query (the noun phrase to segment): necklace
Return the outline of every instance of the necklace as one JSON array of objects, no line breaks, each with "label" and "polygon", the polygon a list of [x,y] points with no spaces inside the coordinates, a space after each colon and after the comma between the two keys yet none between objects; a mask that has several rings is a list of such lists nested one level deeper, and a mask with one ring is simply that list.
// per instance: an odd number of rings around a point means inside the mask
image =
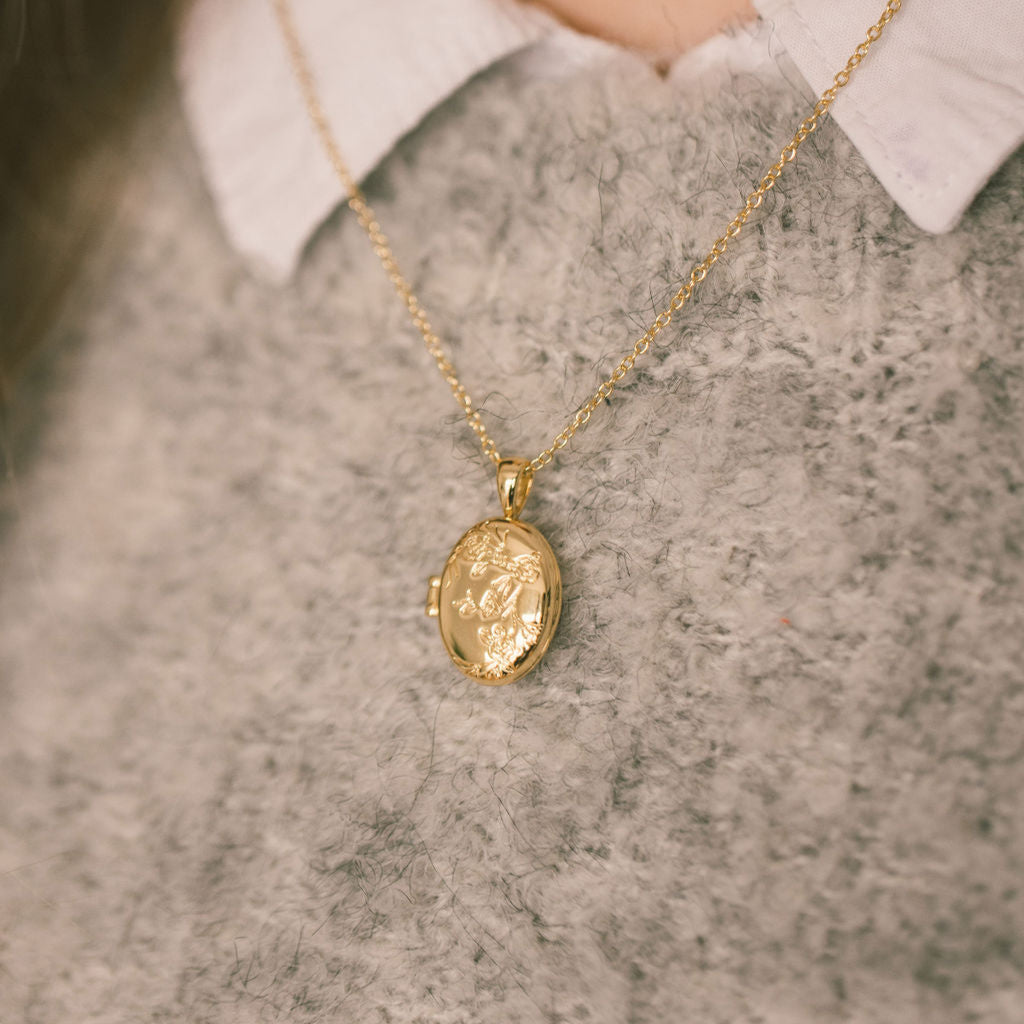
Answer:
[{"label": "necklace", "polygon": [[548,466],[612,393],[691,297],[796,156],[799,146],[813,133],[872,46],[902,6],[902,0],[887,0],[882,14],[819,99],[705,257],[693,267],[688,278],[608,376],[547,446],[531,459],[503,457],[430,322],[425,309],[399,267],[388,240],[340,152],[319,97],[315,80],[296,28],[289,0],[273,0],[275,11],[308,115],[356,216],[384,270],[487,457],[495,465],[502,515],[474,525],[461,537],[449,555],[441,574],[430,578],[426,612],[438,620],[442,641],[456,667],[479,683],[495,686],[513,682],[534,668],[546,652],[557,628],[561,607],[561,578],[554,552],[538,529],[519,518],[537,472]]}]

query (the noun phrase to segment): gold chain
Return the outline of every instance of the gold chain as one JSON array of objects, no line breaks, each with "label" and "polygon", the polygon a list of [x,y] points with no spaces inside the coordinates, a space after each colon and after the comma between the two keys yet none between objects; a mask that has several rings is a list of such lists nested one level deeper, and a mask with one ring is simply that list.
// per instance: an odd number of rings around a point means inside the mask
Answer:
[{"label": "gold chain", "polygon": [[[888,0],[882,14],[825,91],[753,191],[747,197],[744,205],[703,259],[694,266],[689,277],[610,374],[547,447],[528,463],[534,472],[549,464],[606,400],[682,308],[721,257],[782,174],[786,165],[794,160],[801,144],[812,134],[871,47],[902,6],[902,0]],[[387,275],[422,336],[427,349],[477,437],[485,455],[497,466],[502,458],[465,386],[461,382],[412,287],[400,270],[388,240],[340,152],[318,95],[314,77],[298,34],[289,0],[273,0],[291,63],[313,125],[348,198],[348,206],[354,211]]]}]

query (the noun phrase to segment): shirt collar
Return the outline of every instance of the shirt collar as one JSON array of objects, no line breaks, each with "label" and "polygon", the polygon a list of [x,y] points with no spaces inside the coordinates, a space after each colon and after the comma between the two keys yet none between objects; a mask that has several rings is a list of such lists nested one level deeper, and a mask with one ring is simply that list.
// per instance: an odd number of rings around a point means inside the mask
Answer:
[{"label": "shirt collar", "polygon": [[[1024,51],[1024,5],[1018,0],[991,0],[971,6],[959,0],[906,0],[896,20],[887,28],[848,88],[842,90],[831,113],[885,189],[919,227],[938,234],[954,227],[978,192],[1009,155],[1024,141],[1024,96],[1020,84],[1021,55]],[[755,0],[762,16],[772,23],[778,45],[784,48],[813,90],[820,95],[880,14],[883,0],[848,0],[840,5],[819,0]]]},{"label": "shirt collar", "polygon": [[[1017,0],[988,0],[984,17],[964,17],[962,0],[908,0],[831,111],[880,182],[915,223],[935,233],[951,229],[990,176],[1024,138],[1024,95],[1017,86],[1019,54],[1024,52],[1024,5]],[[233,245],[274,280],[291,274],[309,237],[342,199],[340,189],[312,131],[268,3],[245,0],[196,0],[187,16],[177,52],[177,68],[185,109],[215,203]],[[537,72],[606,54],[609,46],[568,31],[538,11],[506,0],[397,0],[375,5],[356,0],[294,0],[297,20],[328,116],[356,178],[363,178],[405,133],[470,77],[502,58],[526,48]],[[783,49],[816,93],[822,91],[880,13],[881,0],[848,0],[839,6],[815,0],[755,0],[765,30],[748,36],[766,59]],[[726,50],[720,37],[679,59],[671,74],[687,75],[711,72]]]}]

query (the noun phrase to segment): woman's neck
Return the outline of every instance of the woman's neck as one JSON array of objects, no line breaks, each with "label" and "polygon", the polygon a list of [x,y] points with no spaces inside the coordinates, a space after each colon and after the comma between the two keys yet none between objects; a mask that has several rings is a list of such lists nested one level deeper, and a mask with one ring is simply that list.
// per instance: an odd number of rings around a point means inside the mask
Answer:
[{"label": "woman's neck", "polygon": [[750,0],[532,0],[535,6],[541,7],[575,29],[626,46],[643,51],[660,60],[670,60],[729,26],[742,23],[756,17]]}]

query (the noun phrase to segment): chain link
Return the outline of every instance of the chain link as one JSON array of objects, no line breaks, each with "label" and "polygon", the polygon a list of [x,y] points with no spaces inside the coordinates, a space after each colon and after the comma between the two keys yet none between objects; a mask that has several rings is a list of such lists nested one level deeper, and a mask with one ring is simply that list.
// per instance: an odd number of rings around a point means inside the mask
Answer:
[{"label": "chain link", "polygon": [[[676,313],[681,311],[755,211],[795,157],[801,144],[813,133],[872,46],[902,6],[902,0],[887,0],[884,11],[824,92],[752,192],[742,207],[702,260],[693,267],[688,279],[627,353],[550,444],[529,462],[529,468],[535,472],[550,464],[634,367],[637,361],[648,352],[657,336],[671,323]],[[416,294],[401,271],[388,240],[340,152],[319,97],[315,80],[297,31],[290,0],[272,0],[292,65],[310,118],[356,217],[399,298],[404,304],[427,349],[477,437],[483,452],[496,466],[502,457],[483,423],[480,412],[459,377]]]}]

